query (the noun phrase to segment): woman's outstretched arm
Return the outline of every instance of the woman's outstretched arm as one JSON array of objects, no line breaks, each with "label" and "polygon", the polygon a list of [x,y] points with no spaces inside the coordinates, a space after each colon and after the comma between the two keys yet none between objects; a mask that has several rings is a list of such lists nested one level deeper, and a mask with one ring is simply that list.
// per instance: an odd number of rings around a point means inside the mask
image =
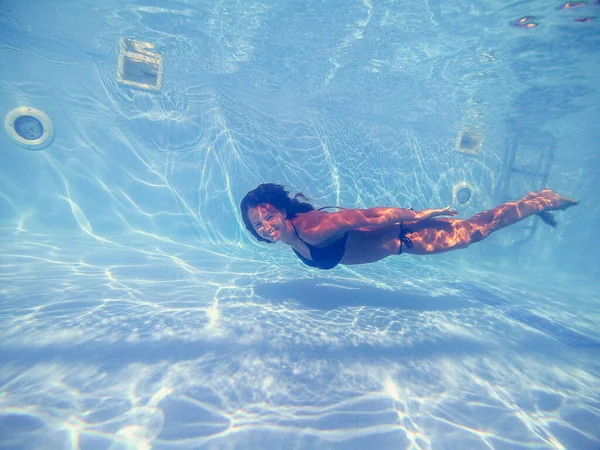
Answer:
[{"label": "woman's outstretched arm", "polygon": [[379,227],[402,222],[415,222],[439,216],[454,216],[458,212],[451,210],[450,206],[439,209],[427,209],[420,211],[415,211],[411,209],[387,207],[380,207],[364,209],[347,209],[329,215],[330,221],[335,222],[343,226],[347,224],[352,229],[362,227]]},{"label": "woman's outstretched arm", "polygon": [[402,208],[382,207],[363,209],[346,209],[333,213],[328,213],[315,211],[305,214],[298,218],[297,225],[301,230],[302,236],[315,245],[347,231],[365,227],[381,227],[402,222],[415,222],[439,216],[453,216],[458,213],[449,207],[438,209],[427,209],[420,211]]}]

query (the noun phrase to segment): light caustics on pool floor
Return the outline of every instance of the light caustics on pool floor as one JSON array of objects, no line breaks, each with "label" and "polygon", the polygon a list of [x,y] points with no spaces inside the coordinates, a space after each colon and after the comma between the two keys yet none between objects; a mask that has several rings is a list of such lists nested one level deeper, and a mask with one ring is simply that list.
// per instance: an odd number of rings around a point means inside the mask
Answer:
[{"label": "light caustics on pool floor", "polygon": [[[573,347],[534,329],[460,289],[477,276],[479,289],[529,310],[538,302],[537,315],[565,309],[563,283],[536,295],[536,279],[527,286],[512,285],[503,295],[492,286],[496,276],[482,272],[456,271],[452,280],[444,279],[444,271],[431,270],[428,278],[414,276],[421,268],[403,265],[404,281],[397,280],[398,267],[394,262],[358,272],[341,271],[329,278],[309,279],[299,265],[285,264],[275,284],[256,271],[265,264],[251,261],[249,252],[236,248],[237,262],[210,252],[210,247],[192,250],[173,243],[160,253],[133,242],[128,250],[106,243],[92,247],[73,241],[70,245],[87,250],[76,253],[65,243],[30,235],[30,250],[3,262],[3,306],[0,318],[0,337],[3,366],[0,382],[0,429],[3,441],[20,448],[98,448],[127,449],[217,446],[287,448],[290,442],[310,448],[359,448],[366,442],[378,448],[596,448],[599,441],[600,395],[598,348]],[[593,293],[578,289],[581,310],[573,310],[567,325],[592,339],[597,317],[580,318],[593,301]]]},{"label": "light caustics on pool floor", "polygon": [[[356,207],[379,204],[423,207],[444,205],[458,182],[477,180],[477,186],[492,186],[501,165],[499,150],[487,134],[485,153],[477,143],[468,147],[485,161],[457,152],[453,140],[463,128],[504,119],[507,105],[516,105],[521,122],[543,118],[538,109],[556,120],[576,101],[583,104],[587,88],[577,85],[574,66],[553,61],[586,59],[584,46],[569,46],[568,31],[538,42],[526,34],[515,44],[509,21],[521,17],[516,8],[501,7],[497,16],[472,3],[393,2],[379,7],[360,1],[351,13],[332,15],[326,41],[308,21],[297,54],[319,64],[287,61],[279,40],[270,46],[264,36],[287,36],[291,19],[268,4],[217,5],[208,11],[176,10],[179,28],[159,34],[169,49],[162,97],[118,88],[115,75],[116,35],[161,30],[153,20],[169,10],[116,5],[86,43],[50,35],[47,25],[33,27],[26,16],[2,23],[13,30],[8,67],[27,67],[36,60],[59,81],[68,70],[80,77],[74,85],[57,86],[53,96],[69,100],[53,118],[65,125],[56,132],[60,150],[17,156],[15,166],[32,171],[3,180],[0,196],[10,231],[3,230],[0,287],[0,444],[18,449],[271,448],[434,448],[599,448],[600,393],[596,293],[593,285],[568,289],[557,279],[519,280],[497,286],[499,273],[471,272],[443,256],[430,265],[407,258],[362,268],[340,268],[321,280],[283,251],[268,251],[245,242],[236,207],[239,197],[261,180],[277,180],[317,196],[316,201]],[[463,25],[467,8],[482,21],[461,35],[455,26],[441,27],[435,16]],[[13,70],[3,84],[18,99],[22,94],[22,77]],[[266,71],[273,55],[296,70]],[[491,39],[474,47],[472,39],[485,29],[497,30]],[[21,186],[24,179],[45,180],[31,195]],[[48,95],[48,84],[27,84],[30,94]],[[475,195],[464,216],[480,208],[486,199]],[[348,101],[349,80],[356,80],[356,104]],[[555,12],[539,23],[567,23]],[[40,44],[29,52],[20,51],[37,34]],[[375,25],[397,46],[389,52]],[[514,101],[498,95],[521,85]],[[544,90],[526,89],[541,79],[549,85]],[[186,37],[200,28],[206,40]],[[188,74],[209,79],[206,87]],[[284,100],[276,102],[269,94],[275,90]],[[546,77],[551,71],[558,80],[554,85]],[[436,43],[421,37],[436,34]]]}]

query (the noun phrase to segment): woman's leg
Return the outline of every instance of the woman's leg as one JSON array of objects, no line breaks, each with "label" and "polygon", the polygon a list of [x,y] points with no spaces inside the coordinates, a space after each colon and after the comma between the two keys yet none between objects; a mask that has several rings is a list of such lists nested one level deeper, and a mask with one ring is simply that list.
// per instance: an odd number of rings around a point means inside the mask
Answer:
[{"label": "woman's leg", "polygon": [[419,254],[434,254],[467,247],[471,244],[482,240],[497,230],[544,211],[564,210],[571,206],[578,204],[578,201],[560,196],[550,190],[546,189],[539,192],[532,192],[518,201],[505,203],[492,209],[481,212],[467,220],[438,218],[430,219],[405,226],[413,231],[407,235],[413,242],[413,248],[402,247],[404,253]]}]

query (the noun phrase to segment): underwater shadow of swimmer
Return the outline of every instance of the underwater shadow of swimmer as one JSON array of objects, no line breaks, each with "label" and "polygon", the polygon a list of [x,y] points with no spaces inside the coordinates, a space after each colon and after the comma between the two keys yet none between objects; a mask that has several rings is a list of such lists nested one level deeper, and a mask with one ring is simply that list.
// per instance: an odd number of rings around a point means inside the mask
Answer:
[{"label": "underwater shadow of swimmer", "polygon": [[276,303],[287,301],[294,301],[309,309],[331,310],[343,307],[382,307],[392,309],[414,310],[418,311],[449,310],[464,308],[480,307],[480,303],[471,299],[447,295],[434,297],[420,294],[409,293],[405,291],[392,291],[364,285],[353,284],[335,285],[331,280],[305,279],[291,281],[283,283],[267,283],[254,286],[254,291],[258,296]]}]

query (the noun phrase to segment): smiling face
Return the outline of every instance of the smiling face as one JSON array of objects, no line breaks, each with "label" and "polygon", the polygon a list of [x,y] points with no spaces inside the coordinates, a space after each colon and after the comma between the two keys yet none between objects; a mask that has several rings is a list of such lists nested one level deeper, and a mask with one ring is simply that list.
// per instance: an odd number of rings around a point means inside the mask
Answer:
[{"label": "smiling face", "polygon": [[289,227],[285,212],[280,210],[269,204],[262,204],[255,207],[248,208],[248,217],[256,232],[263,238],[271,242],[276,242],[282,240],[286,241],[286,239],[289,233]]}]

